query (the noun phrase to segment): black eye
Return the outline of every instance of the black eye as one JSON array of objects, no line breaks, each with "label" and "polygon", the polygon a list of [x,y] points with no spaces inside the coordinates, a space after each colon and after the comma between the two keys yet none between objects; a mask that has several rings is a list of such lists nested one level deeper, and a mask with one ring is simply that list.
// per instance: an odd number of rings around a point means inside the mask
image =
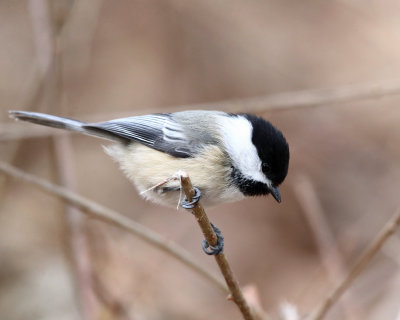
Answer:
[{"label": "black eye", "polygon": [[263,173],[267,174],[271,172],[271,167],[266,163],[262,163],[262,169]]}]

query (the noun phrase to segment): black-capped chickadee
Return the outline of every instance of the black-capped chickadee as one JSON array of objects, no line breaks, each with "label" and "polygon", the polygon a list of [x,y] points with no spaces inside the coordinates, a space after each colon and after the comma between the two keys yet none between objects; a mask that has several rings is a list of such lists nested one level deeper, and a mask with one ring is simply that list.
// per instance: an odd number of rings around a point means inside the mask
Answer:
[{"label": "black-capped chickadee", "polygon": [[182,170],[188,173],[194,185],[200,189],[202,194],[202,202],[205,206],[239,200],[245,197],[271,194],[277,202],[282,202],[278,187],[287,176],[289,159],[289,147],[282,133],[266,120],[251,114],[233,114],[217,111],[204,111],[196,110],[171,113],[146,115],[117,119],[104,122],[88,123],[41,113],[18,111],[10,111],[10,116],[15,119],[27,121],[52,127],[65,129],[107,139],[118,143],[105,148],[106,152],[118,162],[123,171],[146,199],[168,206],[176,206],[180,196],[180,182],[172,179],[160,186],[160,182],[174,175],[177,171]]}]

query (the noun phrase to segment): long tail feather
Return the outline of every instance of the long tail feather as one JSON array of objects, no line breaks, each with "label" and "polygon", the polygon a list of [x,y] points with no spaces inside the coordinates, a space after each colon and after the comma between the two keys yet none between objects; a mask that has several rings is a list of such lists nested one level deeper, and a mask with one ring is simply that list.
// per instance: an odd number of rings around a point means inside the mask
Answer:
[{"label": "long tail feather", "polygon": [[84,126],[89,124],[87,123],[67,118],[60,117],[42,113],[23,111],[9,111],[9,116],[16,120],[20,120],[30,122],[41,125],[83,133],[84,134],[102,138],[105,139],[120,142],[126,142],[126,139],[120,137],[108,131],[95,128],[85,128]]}]

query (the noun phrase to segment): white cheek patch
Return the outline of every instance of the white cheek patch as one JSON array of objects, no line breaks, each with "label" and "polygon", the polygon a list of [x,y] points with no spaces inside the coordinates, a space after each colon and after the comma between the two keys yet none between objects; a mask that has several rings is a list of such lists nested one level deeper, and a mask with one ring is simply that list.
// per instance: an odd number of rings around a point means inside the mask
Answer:
[{"label": "white cheek patch", "polygon": [[257,150],[252,141],[252,133],[253,129],[251,123],[243,117],[239,116],[237,117],[219,117],[218,121],[220,121],[220,128],[224,141],[225,147],[231,158],[235,167],[241,172],[244,177],[267,184],[267,185],[271,186],[271,181],[265,177],[261,169],[262,162],[258,155]]}]

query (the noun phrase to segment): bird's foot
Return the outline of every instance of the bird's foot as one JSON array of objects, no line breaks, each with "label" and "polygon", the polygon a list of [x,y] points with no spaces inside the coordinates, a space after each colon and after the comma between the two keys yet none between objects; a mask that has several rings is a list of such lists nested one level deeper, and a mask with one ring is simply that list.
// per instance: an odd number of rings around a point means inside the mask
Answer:
[{"label": "bird's foot", "polygon": [[197,187],[193,187],[194,191],[195,191],[195,195],[193,196],[191,201],[189,202],[186,197],[181,201],[181,206],[186,209],[193,209],[198,203],[201,197],[201,192]]},{"label": "bird's foot", "polygon": [[224,238],[220,230],[212,223],[210,223],[217,237],[217,243],[215,246],[211,246],[208,242],[207,240],[203,240],[202,245],[203,251],[208,255],[217,255],[223,252],[224,246]]}]

